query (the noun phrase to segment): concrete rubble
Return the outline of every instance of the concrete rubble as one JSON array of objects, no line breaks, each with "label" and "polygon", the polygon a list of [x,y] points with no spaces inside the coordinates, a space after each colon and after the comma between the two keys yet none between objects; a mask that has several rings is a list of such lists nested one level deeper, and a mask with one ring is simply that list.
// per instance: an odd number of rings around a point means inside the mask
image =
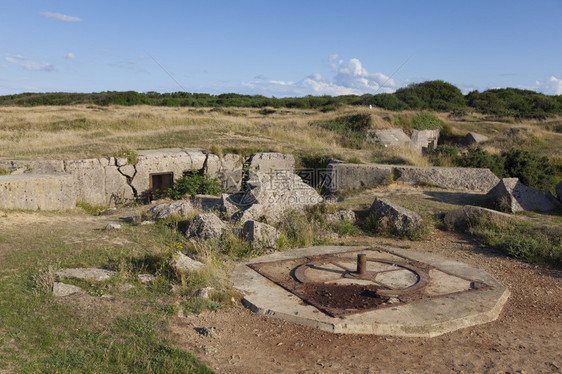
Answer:
[{"label": "concrete rubble", "polygon": [[470,228],[473,223],[479,218],[484,216],[491,219],[502,220],[510,220],[511,218],[510,214],[503,213],[498,211],[477,206],[466,205],[462,207],[448,212],[444,215],[444,222],[446,226],[459,231],[465,231]]},{"label": "concrete rubble", "polygon": [[241,231],[241,237],[249,241],[254,248],[260,247],[277,248],[278,246],[280,235],[279,231],[274,227],[267,224],[251,220],[247,220],[244,224]]},{"label": "concrete rubble", "polygon": [[520,182],[518,178],[503,178],[496,186],[490,190],[486,196],[491,207],[511,213],[529,210],[543,212],[553,210],[556,206],[544,194],[539,191],[526,186]]},{"label": "concrete rubble", "polygon": [[227,225],[217,216],[213,213],[201,213],[196,216],[190,223],[185,232],[186,237],[191,238],[196,238],[204,240],[215,239],[219,239],[227,229]]},{"label": "concrete rubble", "polygon": [[181,252],[178,252],[173,255],[172,260],[172,267],[179,273],[188,273],[201,270],[206,267],[206,265],[198,261],[192,259]]},{"label": "concrete rubble", "polygon": [[83,291],[80,287],[63,283],[61,282],[54,282],[52,290],[54,296],[57,297],[62,297],[80,293]]},{"label": "concrete rubble", "polygon": [[384,198],[375,198],[375,199],[370,208],[369,215],[377,220],[379,225],[384,225],[400,234],[405,234],[416,228],[420,224],[422,219],[420,215],[414,212],[397,205]]},{"label": "concrete rubble", "polygon": [[233,218],[242,222],[249,220],[258,220],[263,218],[270,224],[275,223],[280,221],[288,210],[302,210],[307,207],[320,203],[324,200],[315,189],[303,182],[299,176],[288,172],[270,173],[268,174],[259,172],[252,175],[246,184],[246,192],[242,195],[236,196],[237,202],[234,197],[229,202],[239,207],[239,212],[235,213]]},{"label": "concrete rubble", "polygon": [[489,138],[483,135],[477,133],[469,132],[467,135],[462,138],[459,142],[460,145],[465,146],[469,146],[481,143],[487,141]]},{"label": "concrete rubble", "polygon": [[167,218],[173,216],[177,216],[185,219],[190,217],[196,212],[191,201],[187,200],[177,200],[179,201],[166,202],[160,203],[151,207],[148,211],[148,214],[156,221]]},{"label": "concrete rubble", "polygon": [[339,210],[335,212],[330,213],[326,213],[322,215],[323,219],[329,224],[335,224],[344,221],[354,223],[356,222],[356,215],[354,211],[350,209],[342,209],[344,210]]},{"label": "concrete rubble", "polygon": [[107,281],[117,273],[114,271],[104,269],[92,268],[69,268],[67,269],[62,269],[55,274],[61,279],[68,278],[75,278],[95,282],[100,282]]}]

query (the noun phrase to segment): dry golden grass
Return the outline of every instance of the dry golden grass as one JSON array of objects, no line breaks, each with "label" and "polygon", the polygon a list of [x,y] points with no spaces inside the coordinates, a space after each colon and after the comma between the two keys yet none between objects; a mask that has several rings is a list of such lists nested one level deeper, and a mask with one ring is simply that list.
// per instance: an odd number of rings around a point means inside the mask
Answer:
[{"label": "dry golden grass", "polygon": [[[331,155],[348,160],[353,159],[365,162],[389,162],[393,160],[414,165],[427,165],[427,160],[414,152],[398,148],[382,148],[368,144],[360,149],[350,149],[342,145],[341,136],[333,132],[314,125],[314,122],[334,119],[338,117],[354,114],[367,114],[371,116],[372,128],[395,128],[401,120],[413,116],[415,112],[391,112],[376,108],[344,107],[332,112],[324,113],[314,110],[276,109],[274,113],[266,115],[260,114],[260,109],[240,108],[211,109],[207,108],[180,108],[141,106],[130,107],[82,105],[82,106],[0,107],[0,159],[67,159],[111,156],[130,149],[151,149],[172,147],[213,149],[214,152],[235,151],[246,153],[259,150],[277,151],[305,155]],[[514,120],[503,122],[489,120],[479,114],[469,114],[460,119],[451,119],[445,114],[437,115],[452,127],[453,134],[462,135],[472,131],[496,138],[487,145],[489,150],[498,151],[519,146],[532,148],[543,155],[560,159],[559,152],[562,146],[562,134],[549,131],[549,126],[540,121],[518,122]],[[530,136],[519,137],[502,135],[512,128],[524,128]],[[549,121],[555,124],[561,121],[557,118]]]}]

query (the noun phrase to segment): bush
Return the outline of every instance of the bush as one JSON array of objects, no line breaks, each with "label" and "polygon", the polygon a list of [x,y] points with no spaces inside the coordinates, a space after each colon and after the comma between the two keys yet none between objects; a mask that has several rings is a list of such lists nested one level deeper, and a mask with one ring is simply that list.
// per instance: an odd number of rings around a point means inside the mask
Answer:
[{"label": "bush", "polygon": [[499,155],[493,155],[479,146],[477,148],[473,148],[467,152],[455,158],[454,162],[457,166],[475,168],[489,168],[497,177],[502,178],[505,176],[504,163],[503,157]]},{"label": "bush", "polygon": [[503,153],[505,174],[514,177],[518,177],[521,182],[525,185],[539,190],[543,192],[552,188],[555,183],[555,175],[556,171],[554,165],[552,165],[546,157],[541,157],[529,151],[523,150],[513,150]]},{"label": "bush", "polygon": [[438,118],[434,115],[430,113],[425,112],[423,113],[418,113],[412,118],[411,125],[412,128],[418,130],[430,130],[439,129],[443,128],[443,122]]},{"label": "bush", "polygon": [[181,177],[174,181],[174,184],[173,188],[168,190],[167,193],[168,197],[175,200],[179,200],[186,194],[193,196],[197,194],[204,194],[217,196],[224,192],[224,190],[220,182],[217,178],[212,178],[207,174],[201,174],[198,170],[193,170],[186,173]]},{"label": "bush", "polygon": [[480,147],[477,147],[462,155],[454,159],[455,164],[462,167],[489,168],[498,178],[513,177],[518,178],[524,185],[544,192],[553,188],[556,181],[556,167],[545,157],[541,157],[532,152],[525,150],[516,149],[504,152],[500,155],[493,155]]},{"label": "bush", "polygon": [[485,244],[495,248],[509,255],[529,262],[548,263],[558,267],[562,267],[562,232],[559,227],[553,228],[538,227],[537,225],[516,220],[507,220],[505,223],[486,216],[481,216],[472,222],[469,233],[478,237]]}]

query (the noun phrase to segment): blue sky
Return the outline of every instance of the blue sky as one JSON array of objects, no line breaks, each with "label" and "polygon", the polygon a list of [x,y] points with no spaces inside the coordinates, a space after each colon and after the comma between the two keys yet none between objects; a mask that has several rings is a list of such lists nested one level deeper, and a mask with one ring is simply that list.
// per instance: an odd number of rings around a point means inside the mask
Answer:
[{"label": "blue sky", "polygon": [[334,95],[390,92],[414,82],[439,79],[452,83],[466,92],[499,87],[512,87],[530,89],[549,94],[562,95],[562,0],[440,1],[334,1],[330,0],[236,1],[61,0],[2,0],[0,13],[0,95],[28,92],[93,92],[115,90],[172,92],[179,91],[217,93],[232,92],[270,96]]}]

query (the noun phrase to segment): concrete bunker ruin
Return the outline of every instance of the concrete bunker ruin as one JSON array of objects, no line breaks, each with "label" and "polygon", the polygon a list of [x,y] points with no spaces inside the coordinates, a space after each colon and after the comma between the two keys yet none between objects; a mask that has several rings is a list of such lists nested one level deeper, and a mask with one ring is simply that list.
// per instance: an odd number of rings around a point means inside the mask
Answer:
[{"label": "concrete bunker ruin", "polygon": [[306,248],[271,254],[236,266],[231,279],[234,285],[244,296],[243,303],[254,312],[335,333],[344,333],[425,337],[433,337],[462,328],[494,321],[499,315],[510,292],[483,270],[461,263],[430,254],[395,248],[349,247],[335,246]]}]

